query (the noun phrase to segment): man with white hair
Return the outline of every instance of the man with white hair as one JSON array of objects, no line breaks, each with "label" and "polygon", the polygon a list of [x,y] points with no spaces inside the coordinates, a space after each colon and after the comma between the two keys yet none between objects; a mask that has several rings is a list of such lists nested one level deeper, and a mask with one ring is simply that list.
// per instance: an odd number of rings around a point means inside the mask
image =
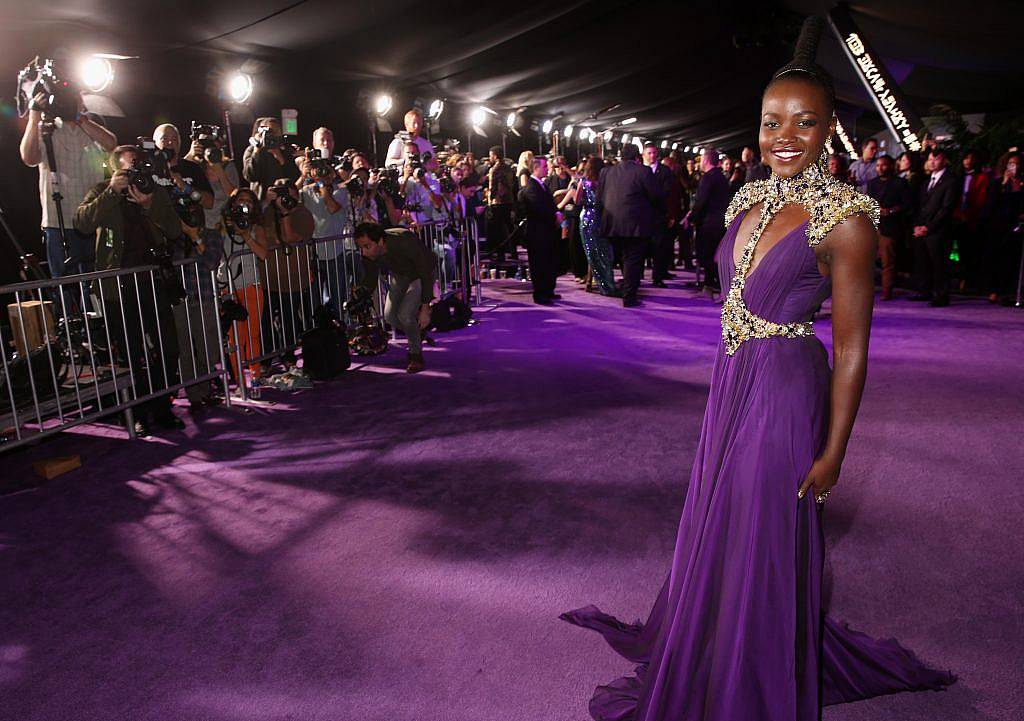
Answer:
[{"label": "man with white hair", "polygon": [[405,164],[405,143],[410,142],[415,143],[417,150],[423,162],[427,160],[427,154],[434,155],[434,148],[431,142],[420,135],[423,125],[423,118],[422,113],[417,107],[406,112],[404,119],[405,129],[409,137],[408,141],[396,135],[389,146],[385,162],[385,166]]}]

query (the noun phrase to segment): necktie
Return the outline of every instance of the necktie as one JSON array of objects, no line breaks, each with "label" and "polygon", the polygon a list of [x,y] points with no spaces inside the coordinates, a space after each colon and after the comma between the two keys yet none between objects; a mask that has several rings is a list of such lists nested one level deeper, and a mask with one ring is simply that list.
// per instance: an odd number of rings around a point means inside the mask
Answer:
[{"label": "necktie", "polygon": [[933,174],[930,181],[928,188],[928,193],[929,191],[930,193],[937,183],[938,177],[936,174]]}]

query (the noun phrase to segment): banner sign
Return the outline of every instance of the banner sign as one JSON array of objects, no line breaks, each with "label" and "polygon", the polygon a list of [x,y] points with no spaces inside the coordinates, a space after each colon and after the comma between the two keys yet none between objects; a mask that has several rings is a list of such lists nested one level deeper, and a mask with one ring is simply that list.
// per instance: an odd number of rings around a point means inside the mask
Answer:
[{"label": "banner sign", "polygon": [[904,148],[908,150],[921,150],[921,144],[918,135],[924,128],[924,124],[914,111],[876,53],[871,49],[853,20],[845,4],[839,4],[829,12],[830,23],[847,57],[889,128]]}]

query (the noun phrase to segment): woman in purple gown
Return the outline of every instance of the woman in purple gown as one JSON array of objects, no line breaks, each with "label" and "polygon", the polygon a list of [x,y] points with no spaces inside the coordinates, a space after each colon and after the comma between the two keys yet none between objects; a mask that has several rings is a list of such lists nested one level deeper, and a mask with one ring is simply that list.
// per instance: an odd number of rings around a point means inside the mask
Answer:
[{"label": "woman in purple gown", "polygon": [[[747,184],[738,192],[727,213],[728,230],[716,253],[723,288],[730,288],[722,309],[722,340],[714,362],[708,402],[679,527],[672,566],[646,624],[625,624],[591,606],[562,614],[563,620],[599,631],[617,652],[638,664],[636,674],[598,688],[589,706],[597,721],[809,721],[820,719],[822,706],[905,690],[938,689],[955,681],[952,674],[928,668],[894,640],[874,640],[825,616],[821,595],[824,549],[822,516],[825,498],[837,481],[863,389],[872,306],[878,208],[873,200],[830,178],[823,144],[834,130],[834,92],[828,74],[813,62],[822,19],[809,17],[801,33],[794,61],[775,74],[763,97],[759,147],[773,170],[771,178]],[[827,297],[832,296],[834,368],[830,370],[826,348],[812,333],[810,318]]]}]

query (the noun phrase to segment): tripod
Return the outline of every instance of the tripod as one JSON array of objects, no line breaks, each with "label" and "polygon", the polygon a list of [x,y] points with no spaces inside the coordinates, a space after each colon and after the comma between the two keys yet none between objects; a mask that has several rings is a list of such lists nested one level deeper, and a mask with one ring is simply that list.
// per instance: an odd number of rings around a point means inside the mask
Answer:
[{"label": "tripod", "polygon": [[25,281],[40,281],[47,280],[48,276],[39,263],[34,254],[27,250],[22,246],[13,232],[7,220],[5,211],[0,205],[0,223],[6,236],[18,255],[21,265],[19,276]]},{"label": "tripod", "polygon": [[[51,197],[55,206],[59,233],[64,253],[64,267],[77,266],[79,259],[72,257],[71,250],[68,240],[62,205],[63,196],[60,191],[60,181],[53,144],[53,132],[55,128],[55,118],[44,112],[39,124],[40,133],[44,146],[50,175],[52,192]],[[50,276],[54,275],[54,269],[50,267]]]}]

